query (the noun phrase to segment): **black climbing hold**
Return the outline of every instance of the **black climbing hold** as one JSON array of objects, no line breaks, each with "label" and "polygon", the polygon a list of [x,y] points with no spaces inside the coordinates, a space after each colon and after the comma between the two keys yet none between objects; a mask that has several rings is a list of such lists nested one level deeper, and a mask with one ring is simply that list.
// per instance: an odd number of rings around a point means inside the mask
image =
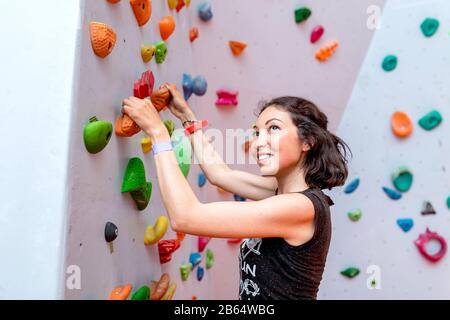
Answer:
[{"label": "black climbing hold", "polygon": [[105,239],[108,243],[113,241],[117,238],[118,234],[118,229],[116,225],[110,222],[107,222],[105,226]]},{"label": "black climbing hold", "polygon": [[423,203],[422,215],[427,215],[436,214],[436,212],[433,207],[431,203],[427,201]]}]

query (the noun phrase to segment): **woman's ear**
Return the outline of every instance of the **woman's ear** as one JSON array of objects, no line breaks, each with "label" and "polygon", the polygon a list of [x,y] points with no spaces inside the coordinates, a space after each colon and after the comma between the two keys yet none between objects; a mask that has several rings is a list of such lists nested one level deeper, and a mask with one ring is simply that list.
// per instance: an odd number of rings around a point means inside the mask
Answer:
[{"label": "woman's ear", "polygon": [[305,142],[303,142],[302,145],[302,151],[305,152],[309,151],[311,148],[310,144]]}]

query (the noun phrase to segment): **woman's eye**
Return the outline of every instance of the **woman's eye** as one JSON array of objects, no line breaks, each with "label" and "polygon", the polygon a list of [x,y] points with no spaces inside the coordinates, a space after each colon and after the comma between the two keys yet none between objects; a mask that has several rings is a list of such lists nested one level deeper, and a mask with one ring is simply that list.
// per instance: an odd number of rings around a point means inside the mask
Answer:
[{"label": "woman's eye", "polygon": [[270,129],[275,128],[280,129],[277,125],[273,125],[268,128]]},{"label": "woman's eye", "polygon": [[254,131],[253,134],[254,136],[258,137],[259,136],[259,132],[258,131]]}]

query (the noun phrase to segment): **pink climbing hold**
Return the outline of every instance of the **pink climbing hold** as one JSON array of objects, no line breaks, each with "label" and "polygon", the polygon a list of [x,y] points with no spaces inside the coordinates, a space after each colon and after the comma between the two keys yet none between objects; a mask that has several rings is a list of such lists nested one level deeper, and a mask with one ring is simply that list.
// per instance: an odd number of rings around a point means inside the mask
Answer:
[{"label": "pink climbing hold", "polygon": [[216,92],[218,98],[216,102],[216,106],[223,106],[230,105],[237,106],[238,104],[237,95],[238,97],[238,92],[236,91],[230,91],[222,89],[221,89]]},{"label": "pink climbing hold", "polygon": [[323,26],[320,26],[320,25],[313,29],[310,39],[311,43],[316,43],[323,35],[325,30],[324,30]]},{"label": "pink climbing hold", "polygon": [[210,239],[209,237],[205,237],[199,236],[198,239],[198,250],[199,252],[203,252],[203,251],[208,243],[209,243]]}]

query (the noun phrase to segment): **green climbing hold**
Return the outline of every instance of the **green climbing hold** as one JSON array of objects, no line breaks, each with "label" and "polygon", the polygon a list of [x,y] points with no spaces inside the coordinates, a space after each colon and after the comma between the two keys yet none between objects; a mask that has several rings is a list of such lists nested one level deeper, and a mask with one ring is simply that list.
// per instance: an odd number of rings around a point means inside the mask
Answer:
[{"label": "green climbing hold", "polygon": [[449,196],[446,201],[447,206],[450,210],[450,196]]},{"label": "green climbing hold", "polygon": [[168,51],[166,43],[164,41],[160,41],[155,44],[156,50],[155,55],[155,59],[157,64],[161,64],[165,61],[167,54]]},{"label": "green climbing hold", "polygon": [[193,267],[192,263],[188,262],[190,263],[185,264],[180,267],[180,272],[182,280],[185,281],[188,279],[190,272],[193,268]]},{"label": "green climbing hold", "polygon": [[412,184],[413,180],[413,175],[410,170],[406,167],[405,166],[400,166],[397,170],[396,169],[392,175],[392,182],[396,189],[401,192],[407,192],[410,188]]},{"label": "green climbing hold", "polygon": [[342,271],[341,272],[342,275],[347,277],[349,278],[353,278],[357,276],[360,272],[361,271],[357,268],[353,267],[350,267]]},{"label": "green climbing hold", "polygon": [[206,269],[210,269],[213,266],[214,262],[214,255],[212,251],[208,248],[206,251]]},{"label": "green climbing hold", "polygon": [[309,8],[305,7],[303,7],[295,10],[295,22],[298,23],[305,21],[311,16],[312,12]]},{"label": "green climbing hold", "polygon": [[123,193],[129,192],[136,203],[138,210],[144,210],[147,206],[150,200],[152,191],[152,182],[146,182],[144,164],[140,158],[136,157],[130,159],[127,166],[122,184],[121,191]]},{"label": "green climbing hold", "polygon": [[184,176],[187,177],[188,173],[189,173],[192,155],[192,149],[191,144],[189,140],[185,135],[183,130],[177,130],[173,132],[171,139],[173,146],[176,158],[180,168]]},{"label": "green climbing hold", "polygon": [[360,209],[356,209],[356,210],[349,211],[348,214],[349,219],[355,222],[359,220],[360,220],[360,219],[362,215],[362,211]]},{"label": "green climbing hold", "polygon": [[422,22],[421,26],[420,26],[423,33],[426,37],[430,37],[434,35],[437,31],[439,27],[440,24],[438,20],[434,18],[427,18]]},{"label": "green climbing hold", "polygon": [[86,148],[89,153],[95,154],[101,151],[105,148],[109,141],[111,137],[113,129],[112,123],[107,121],[100,121],[95,117],[90,118],[89,122],[84,128],[83,134],[84,142]]},{"label": "green climbing hold", "polygon": [[389,72],[394,70],[395,69],[396,69],[398,63],[398,59],[397,56],[393,55],[389,55],[385,57],[382,64],[382,68],[386,71]]},{"label": "green climbing hold", "polygon": [[175,129],[175,124],[172,120],[168,119],[169,120],[164,120],[164,124],[168,131],[170,137],[171,135],[172,137],[172,134]]},{"label": "green climbing hold", "polygon": [[424,129],[428,131],[432,130],[433,129],[439,125],[442,121],[442,117],[440,113],[436,110],[433,110],[427,114],[419,120],[419,125]]},{"label": "green climbing hold", "polygon": [[132,295],[131,300],[149,300],[150,296],[150,288],[147,286],[143,286],[139,289]]}]

